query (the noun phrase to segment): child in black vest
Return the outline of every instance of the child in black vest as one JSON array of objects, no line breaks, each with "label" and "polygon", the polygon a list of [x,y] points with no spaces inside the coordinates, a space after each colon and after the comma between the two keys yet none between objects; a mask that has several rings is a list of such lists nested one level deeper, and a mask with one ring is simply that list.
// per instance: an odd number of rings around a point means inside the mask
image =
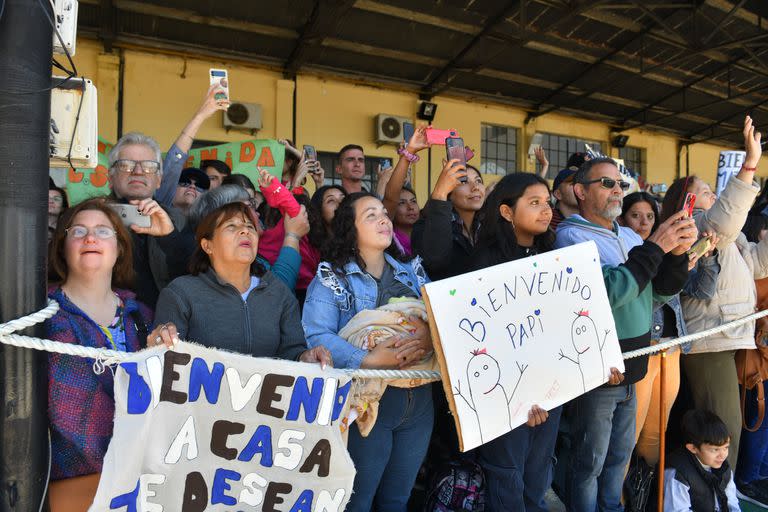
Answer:
[{"label": "child in black vest", "polygon": [[682,431],[685,442],[684,446],[669,456],[665,473],[664,512],[688,511],[699,512],[740,512],[732,471],[727,461],[729,449],[730,436],[727,426],[718,416],[711,412],[702,410],[691,410],[684,415],[682,421]]}]

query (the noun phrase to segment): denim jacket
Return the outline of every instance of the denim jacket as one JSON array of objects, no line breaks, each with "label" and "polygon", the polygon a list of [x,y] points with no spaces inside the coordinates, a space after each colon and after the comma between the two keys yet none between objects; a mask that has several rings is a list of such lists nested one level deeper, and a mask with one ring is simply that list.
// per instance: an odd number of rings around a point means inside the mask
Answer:
[{"label": "denim jacket", "polygon": [[[682,294],[701,300],[709,300],[715,295],[720,267],[717,252],[712,255],[700,259],[695,268],[691,271],[684,287],[680,294],[676,294],[666,303],[673,311],[675,315],[678,336],[682,337],[688,334],[683,314],[680,296]],[[664,317],[662,307],[665,303],[654,302],[651,334],[652,340],[658,341],[664,329]],[[691,343],[687,343],[682,346],[683,353],[688,353],[691,347]]]},{"label": "denim jacket", "polygon": [[[373,277],[364,271],[354,262],[347,263],[344,267],[344,274],[340,275],[334,272],[329,262],[320,262],[316,275],[308,287],[303,313],[302,322],[308,345],[312,347],[322,345],[331,351],[335,367],[358,369],[368,351],[354,347],[337,333],[347,324],[352,317],[361,311],[375,309],[378,291],[377,284]],[[394,269],[394,278],[421,296],[420,287],[429,281],[418,257],[407,263],[400,262],[385,253],[386,262]]]}]

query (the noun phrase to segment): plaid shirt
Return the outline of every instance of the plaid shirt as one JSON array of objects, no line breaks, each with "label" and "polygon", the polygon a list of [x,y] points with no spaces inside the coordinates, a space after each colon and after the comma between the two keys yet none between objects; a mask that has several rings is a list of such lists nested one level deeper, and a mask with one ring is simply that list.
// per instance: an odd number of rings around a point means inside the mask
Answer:
[{"label": "plaid shirt", "polygon": [[[101,472],[103,459],[112,435],[114,414],[113,377],[111,370],[96,376],[93,370],[94,359],[51,353],[48,359],[48,414],[51,433],[52,453],[51,479],[55,480]],[[55,299],[60,305],[59,312],[45,323],[46,337],[56,341],[98,348],[111,348],[105,335],[99,326],[65,296],[59,287],[49,290],[49,297]],[[145,344],[138,339],[138,330],[132,314],[137,311],[146,325],[151,326],[153,314],[147,307],[136,301],[134,293],[124,290],[114,290],[124,303],[126,343],[129,352],[137,351]]]}]

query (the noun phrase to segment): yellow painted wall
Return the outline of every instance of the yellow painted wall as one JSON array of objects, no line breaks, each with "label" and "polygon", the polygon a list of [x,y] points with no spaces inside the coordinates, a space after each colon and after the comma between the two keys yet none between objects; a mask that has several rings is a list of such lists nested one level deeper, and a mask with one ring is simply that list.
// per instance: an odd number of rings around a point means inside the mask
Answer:
[{"label": "yellow painted wall", "polygon": [[[374,117],[381,112],[415,120],[419,101],[415,93],[311,75],[299,75],[295,81],[285,80],[280,73],[251,65],[128,49],[106,55],[97,41],[80,39],[75,60],[79,73],[95,81],[99,94],[99,133],[105,140],[116,141],[118,131],[118,83],[121,58],[124,75],[122,131],[140,130],[154,136],[163,148],[168,148],[200,105],[208,86],[208,68],[220,66],[229,70],[232,100],[257,103],[262,105],[263,127],[255,136],[261,138],[290,138],[294,134],[293,95],[296,89],[296,144],[313,144],[321,152],[334,152],[347,143],[355,143],[364,147],[366,155],[372,157],[396,158],[394,145],[377,146],[374,140]],[[612,132],[607,124],[556,113],[544,115],[525,125],[526,112],[515,107],[438,95],[433,101],[438,104],[435,127],[457,129],[467,145],[475,150],[474,164],[479,167],[481,160],[481,123],[487,123],[518,128],[518,165],[520,170],[533,171],[536,164],[526,155],[531,136],[538,131],[601,141],[611,156],[618,156],[618,150],[607,146]],[[630,146],[645,148],[647,161],[647,182],[671,182],[676,176],[678,161],[678,143],[675,137],[641,129],[627,131]],[[709,144],[697,144],[690,147],[690,170],[708,181],[714,182],[720,148]],[[222,114],[217,113],[202,126],[197,135],[200,140],[234,141],[252,137],[250,133],[237,131],[226,132],[222,124]],[[427,157],[424,151],[421,162],[415,165],[414,184],[421,204],[427,199]],[[445,148],[435,147],[432,151],[431,186],[438,180]],[[680,154],[680,173],[685,174],[685,149]],[[768,158],[762,165],[761,176],[768,176]],[[498,180],[499,176],[485,175],[488,183]]]}]

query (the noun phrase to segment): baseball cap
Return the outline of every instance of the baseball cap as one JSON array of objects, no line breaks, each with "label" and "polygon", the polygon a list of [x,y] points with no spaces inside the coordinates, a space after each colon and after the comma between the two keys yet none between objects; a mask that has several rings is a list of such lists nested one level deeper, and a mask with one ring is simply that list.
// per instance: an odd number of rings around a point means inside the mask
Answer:
[{"label": "baseball cap", "polygon": [[568,181],[572,181],[574,176],[577,171],[570,169],[564,169],[559,172],[554,180],[553,187],[553,191],[558,189],[561,184]]},{"label": "baseball cap", "polygon": [[196,186],[207,191],[210,187],[210,180],[206,173],[205,173],[199,168],[190,167],[182,170],[179,179],[179,184],[189,184],[194,179]]},{"label": "baseball cap", "polygon": [[570,156],[567,162],[566,167],[572,169],[577,170],[583,165],[587,158],[587,154],[582,152],[576,152]]}]

